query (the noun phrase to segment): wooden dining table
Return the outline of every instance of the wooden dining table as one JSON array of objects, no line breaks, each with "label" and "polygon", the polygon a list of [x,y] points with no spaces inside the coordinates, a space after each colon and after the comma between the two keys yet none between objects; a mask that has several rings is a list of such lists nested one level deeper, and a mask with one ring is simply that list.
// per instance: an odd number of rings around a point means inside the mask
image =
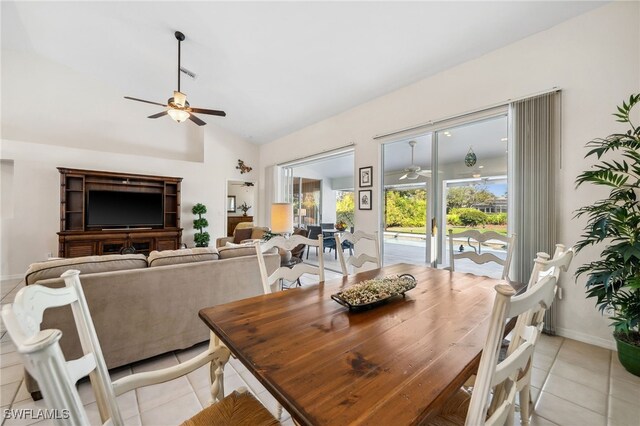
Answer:
[{"label": "wooden dining table", "polygon": [[[282,405],[300,425],[392,424],[399,425],[422,424],[438,411],[446,400],[476,371],[486,336],[495,293],[494,286],[505,282],[491,278],[407,264],[397,264],[334,280],[202,309],[198,315],[230,350]],[[353,312],[331,299],[332,295],[358,282],[373,278],[406,273],[414,275],[418,285],[403,296],[392,298],[384,305],[362,312]]]}]

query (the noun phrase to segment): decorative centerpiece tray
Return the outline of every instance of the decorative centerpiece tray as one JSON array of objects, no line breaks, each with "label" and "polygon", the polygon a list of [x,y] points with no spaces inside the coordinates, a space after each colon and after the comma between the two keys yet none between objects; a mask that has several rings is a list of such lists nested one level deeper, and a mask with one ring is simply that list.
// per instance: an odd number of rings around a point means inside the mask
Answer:
[{"label": "decorative centerpiece tray", "polygon": [[417,281],[411,274],[403,274],[368,280],[355,284],[347,289],[336,294],[331,295],[331,298],[351,311],[358,311],[371,309],[385,303],[393,297],[400,295],[404,296],[406,292],[416,287]]}]

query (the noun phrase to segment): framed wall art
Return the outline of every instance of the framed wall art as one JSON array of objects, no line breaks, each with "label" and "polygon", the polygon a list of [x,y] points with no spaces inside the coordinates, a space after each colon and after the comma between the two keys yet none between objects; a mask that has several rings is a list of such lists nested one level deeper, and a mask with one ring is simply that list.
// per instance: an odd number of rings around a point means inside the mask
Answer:
[{"label": "framed wall art", "polygon": [[358,204],[359,210],[372,210],[372,190],[360,190],[358,194],[359,196],[359,200]]},{"label": "framed wall art", "polygon": [[359,186],[362,187],[369,187],[373,186],[373,182],[372,184],[373,179],[372,166],[367,166],[369,167],[363,167],[359,169]]}]

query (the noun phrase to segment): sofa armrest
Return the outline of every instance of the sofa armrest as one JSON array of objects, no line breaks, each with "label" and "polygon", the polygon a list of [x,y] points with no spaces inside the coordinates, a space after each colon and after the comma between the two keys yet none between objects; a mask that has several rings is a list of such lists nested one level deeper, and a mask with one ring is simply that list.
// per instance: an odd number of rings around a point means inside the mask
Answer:
[{"label": "sofa armrest", "polygon": [[225,246],[227,242],[233,242],[234,238],[235,237],[221,237],[216,239],[216,248],[223,247]]}]

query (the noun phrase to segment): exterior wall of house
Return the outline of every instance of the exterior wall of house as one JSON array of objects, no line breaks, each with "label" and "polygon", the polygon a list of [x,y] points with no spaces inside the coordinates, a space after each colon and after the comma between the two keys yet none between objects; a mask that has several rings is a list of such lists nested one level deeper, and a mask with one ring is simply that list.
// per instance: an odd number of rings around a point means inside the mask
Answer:
[{"label": "exterior wall of house", "polygon": [[[640,19],[640,4],[636,2],[613,2],[542,32],[356,107],[262,146],[260,152],[260,177],[268,166],[355,142],[355,167],[374,166],[374,205],[379,205],[381,147],[373,136],[496,104],[556,87],[562,89],[562,166],[558,179],[558,241],[571,245],[578,239],[585,221],[573,219],[573,210],[579,206],[592,203],[607,192],[599,188],[585,187],[575,190],[574,178],[590,164],[583,159],[586,152],[585,143],[595,137],[600,137],[625,129],[610,116],[619,102],[640,90],[640,31],[637,23]],[[608,326],[609,321],[596,311],[593,300],[585,300],[584,277],[575,282],[572,276],[577,266],[597,257],[599,250],[585,250],[575,259],[571,269],[561,282],[564,298],[560,300],[558,330],[562,335],[602,346],[612,347],[611,331]],[[381,210],[356,211],[357,228],[371,232],[379,229]],[[260,202],[264,206],[271,202],[263,197]]]}]

